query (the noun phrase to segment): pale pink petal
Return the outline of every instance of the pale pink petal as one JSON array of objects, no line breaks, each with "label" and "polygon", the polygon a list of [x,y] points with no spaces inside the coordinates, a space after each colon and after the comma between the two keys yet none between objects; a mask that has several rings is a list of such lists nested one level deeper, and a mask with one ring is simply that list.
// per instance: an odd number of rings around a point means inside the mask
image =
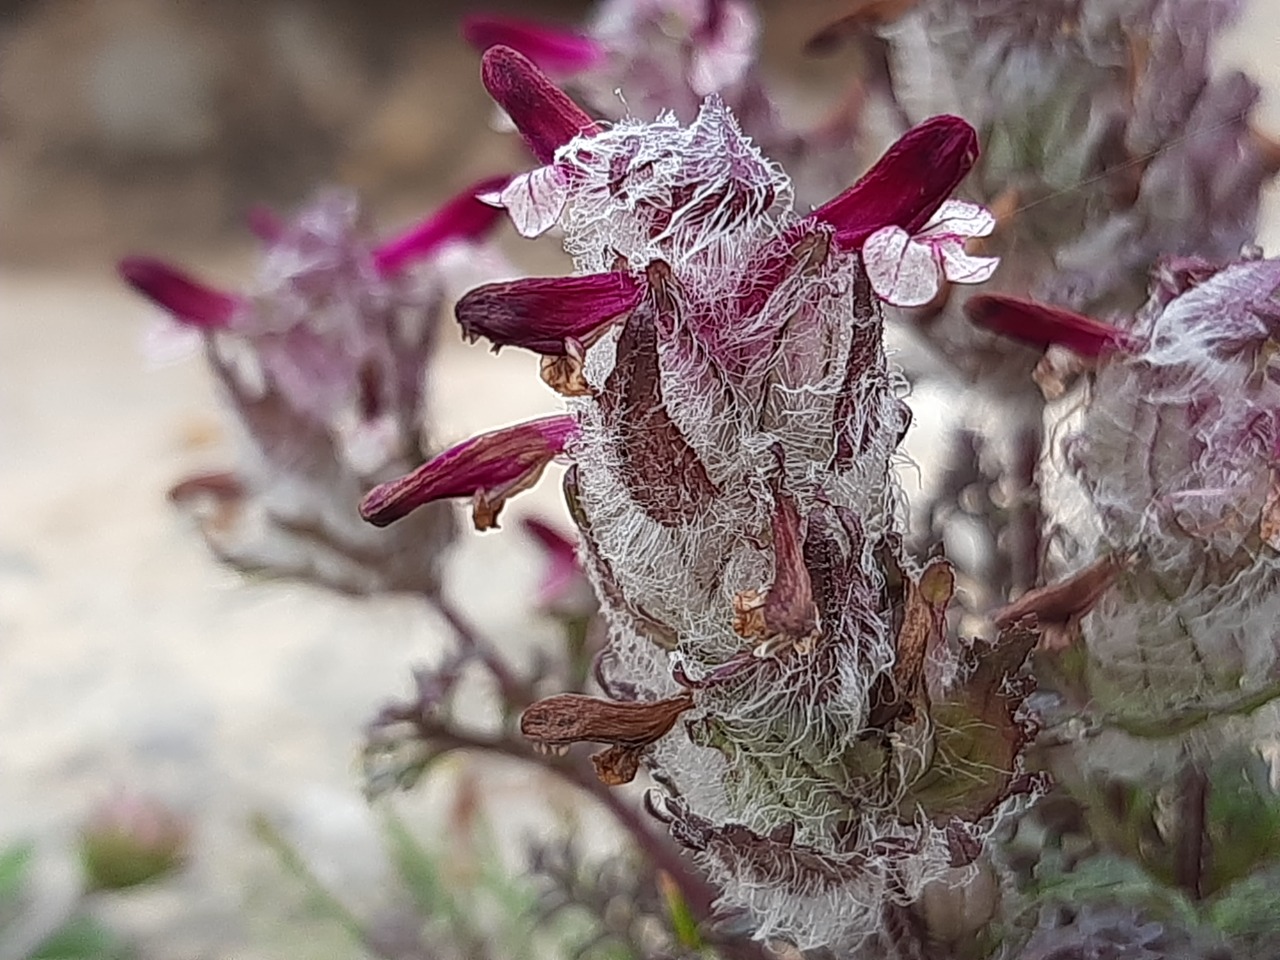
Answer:
[{"label": "pale pink petal", "polygon": [[754,12],[744,4],[736,2],[726,2],[723,8],[717,34],[694,48],[689,79],[690,86],[698,96],[703,97],[719,92],[739,82],[754,60],[759,24]]},{"label": "pale pink petal", "polygon": [[148,322],[142,336],[142,354],[148,370],[155,370],[182,361],[198,353],[204,341],[204,333],[197,328],[176,322],[170,315],[157,315]]},{"label": "pale pink petal", "polygon": [[539,236],[556,224],[567,200],[568,192],[561,173],[553,164],[516,176],[498,195],[486,194],[478,197],[484,202],[505,208],[517,232],[526,239]]},{"label": "pale pink petal", "polygon": [[992,276],[999,263],[999,257],[972,256],[966,252],[962,241],[957,239],[938,243],[935,248],[941,256],[944,275],[950,282],[975,284],[984,282]]},{"label": "pale pink petal", "polygon": [[877,231],[867,238],[861,250],[870,283],[876,294],[887,303],[902,307],[919,306],[930,302],[938,292],[941,280],[941,271],[931,248],[914,240],[901,227],[891,226]]},{"label": "pale pink petal", "polygon": [[997,224],[994,215],[986,208],[981,205],[961,200],[950,199],[941,206],[917,236],[921,240],[933,237],[953,236],[964,237],[981,237],[990,235]]}]

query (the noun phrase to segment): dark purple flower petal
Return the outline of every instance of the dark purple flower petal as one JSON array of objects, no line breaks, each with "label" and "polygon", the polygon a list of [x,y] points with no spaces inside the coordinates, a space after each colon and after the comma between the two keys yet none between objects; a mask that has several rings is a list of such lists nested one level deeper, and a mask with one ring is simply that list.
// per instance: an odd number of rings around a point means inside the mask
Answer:
[{"label": "dark purple flower petal", "polygon": [[241,298],[221,292],[198,281],[189,275],[157,259],[132,255],[121,260],[117,268],[124,280],[137,291],[170,313],[180,322],[205,330],[221,329],[227,327],[235,314],[245,304]]},{"label": "dark purple flower petal", "polygon": [[408,475],[377,486],[366,495],[360,506],[361,517],[377,526],[385,526],[427,503],[454,497],[471,497],[473,501],[473,520],[478,531],[497,527],[497,516],[508,498],[533,486],[549,463],[564,452],[566,445],[578,432],[577,420],[571,415],[558,415],[525,422],[476,436],[438,455]]},{"label": "dark purple flower petal", "polygon": [[941,115],[924,121],[906,132],[857,183],[813,212],[810,217],[831,224],[836,230],[836,240],[843,248],[856,249],[874,232],[887,226],[899,226],[909,234],[918,232],[951,194],[972,168],[978,156],[978,137],[972,126],[960,117]]},{"label": "dark purple flower petal", "polygon": [[385,276],[396,272],[412,261],[428,256],[449,241],[456,240],[468,241],[480,238],[502,217],[502,210],[480,200],[479,196],[500,191],[510,180],[510,176],[502,175],[481,180],[455,196],[428,218],[401,235],[380,245],[373,254],[380,273]]},{"label": "dark purple flower petal", "polygon": [[486,50],[482,63],[482,82],[492,97],[507,113],[540,163],[549,165],[554,159],[557,149],[580,135],[598,132],[597,124],[581,108],[526,57],[510,47],[499,45]]},{"label": "dark purple flower petal", "polygon": [[565,354],[565,341],[570,338],[589,345],[607,325],[633,310],[639,303],[643,293],[642,285],[628,273],[616,271],[583,276],[542,278],[538,277],[487,284],[469,291],[456,305],[455,314],[465,336],[472,340],[483,336],[496,347],[517,346],[548,356]]},{"label": "dark purple flower petal", "polygon": [[464,39],[475,49],[482,52],[494,46],[504,45],[521,53],[542,70],[550,74],[569,74],[595,67],[606,57],[606,49],[595,40],[577,32],[520,19],[493,15],[475,14],[463,17],[461,31]]},{"label": "dark purple flower petal", "polygon": [[1101,322],[1061,308],[1003,295],[979,295],[971,298],[965,304],[966,317],[976,325],[1030,345],[1043,348],[1056,344],[1085,357],[1097,358],[1121,351],[1136,350],[1140,345],[1140,340],[1131,334]]}]

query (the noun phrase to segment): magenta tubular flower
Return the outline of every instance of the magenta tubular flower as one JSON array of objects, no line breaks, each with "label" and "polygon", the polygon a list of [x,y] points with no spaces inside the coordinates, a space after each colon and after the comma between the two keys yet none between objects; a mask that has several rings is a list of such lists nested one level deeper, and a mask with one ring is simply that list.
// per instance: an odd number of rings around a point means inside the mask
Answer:
[{"label": "magenta tubular flower", "polygon": [[481,51],[500,45],[517,50],[535,64],[539,69],[552,76],[569,74],[590,69],[600,64],[608,56],[601,44],[592,38],[578,32],[550,27],[536,22],[494,15],[470,14],[463,18],[461,28],[463,38],[474,48]]},{"label": "magenta tubular flower", "polygon": [[216,290],[158,259],[132,255],[121,260],[118,268],[123,279],[138,292],[165,310],[181,323],[203,330],[217,330],[229,327],[238,311],[246,306],[242,298]]},{"label": "magenta tubular flower", "polygon": [[596,123],[525,56],[507,46],[494,46],[485,51],[482,67],[482,79],[485,87],[494,99],[507,113],[538,160],[546,165],[553,160],[557,149],[581,134],[589,134],[596,130]]},{"label": "magenta tubular flower", "polygon": [[556,696],[530,706],[521,730],[543,747],[589,739],[609,746],[593,758],[605,783],[625,782],[648,764],[666,795],[652,806],[723,889],[726,906],[746,909],[761,936],[844,949],[881,929],[883,903],[911,903],[928,882],[972,861],[1012,794],[1035,790],[1020,761],[1029,733],[1019,710],[1028,688],[1016,677],[1036,635],[1013,624],[997,645],[972,645],[953,663],[943,631],[954,578],[944,560],[917,572],[902,558],[891,463],[910,416],[884,352],[881,307],[862,265],[864,239],[889,226],[924,234],[970,161],[971,130],[948,117],[907,138],[864,189],[869,216],[847,196],[814,215],[795,211],[789,177],[745,136],[722,101],[709,97],[692,121],[625,119],[566,139],[537,120],[545,77],[524,77],[529,96],[512,117],[554,158],[538,172],[516,180],[538,210],[499,198],[518,225],[561,226],[577,276],[491,285],[462,299],[457,310],[464,332],[550,354],[563,350],[581,381],[568,400],[572,415],[485,434],[370,495],[364,513],[381,523],[440,496],[473,496],[480,527],[558,453],[571,461],[565,489],[582,538],[581,559],[596,589],[611,635],[596,676],[609,698]]},{"label": "magenta tubular flower", "polygon": [[418,225],[393,240],[383,242],[374,252],[374,259],[378,269],[384,275],[395,273],[410,263],[430,256],[447,243],[468,242],[480,239],[490,231],[500,214],[491,204],[481,201],[480,197],[503,189],[511,179],[506,176],[496,176],[477,182],[449,201],[439,210]]},{"label": "magenta tubular flower", "polygon": [[546,562],[545,571],[537,589],[537,604],[540,609],[554,616],[571,618],[580,620],[595,616],[599,609],[589,580],[579,560],[577,543],[550,524],[536,517],[526,517],[521,520],[521,527],[541,546]]},{"label": "magenta tubular flower", "polygon": [[567,445],[577,434],[577,423],[573,416],[551,416],[480,435],[445,451],[406,476],[377,486],[367,494],[360,506],[361,515],[376,526],[386,526],[426,504],[449,498],[468,497],[473,500],[473,520],[477,530],[496,529],[498,516],[508,498],[533,486],[551,461],[563,454]]},{"label": "magenta tubular flower", "polygon": [[910,234],[919,232],[950,196],[972,168],[978,156],[978,135],[966,121],[956,116],[940,115],[923,121],[904,134],[852,187],[815,210],[812,216],[835,227],[837,242],[850,249],[860,248],[871,235],[885,227],[896,226]]},{"label": "magenta tubular flower", "polygon": [[503,182],[493,179],[467,191],[414,231],[379,246],[362,226],[354,197],[330,191],[290,222],[259,214],[253,219],[266,247],[255,290],[245,295],[222,294],[199,285],[174,269],[140,257],[123,260],[120,270],[128,282],[181,321],[205,331],[206,354],[240,434],[242,452],[234,470],[217,479],[178,483],[173,499],[199,511],[206,540],[220,557],[240,569],[308,579],[350,593],[433,588],[439,555],[454,529],[448,510],[425,511],[393,532],[378,532],[359,520],[358,500],[373,484],[411,471],[425,460],[426,381],[434,351],[438,315],[452,278],[441,252],[452,243],[474,244],[494,222],[496,211],[475,199],[476,188],[493,189]]},{"label": "magenta tubular flower", "polygon": [[965,305],[965,312],[970,321],[981,327],[1041,349],[1054,345],[1063,347],[1082,357],[1099,358],[1120,351],[1135,351],[1142,341],[1131,333],[1068,310],[1019,298],[995,294],[982,294],[970,298]]},{"label": "magenta tubular flower", "polygon": [[471,341],[483,336],[497,348],[512,345],[550,356],[564,354],[566,340],[574,340],[587,347],[612,323],[636,307],[643,293],[641,283],[627,273],[616,271],[579,277],[532,278],[488,284],[471,290],[459,300],[455,312],[464,334]]}]

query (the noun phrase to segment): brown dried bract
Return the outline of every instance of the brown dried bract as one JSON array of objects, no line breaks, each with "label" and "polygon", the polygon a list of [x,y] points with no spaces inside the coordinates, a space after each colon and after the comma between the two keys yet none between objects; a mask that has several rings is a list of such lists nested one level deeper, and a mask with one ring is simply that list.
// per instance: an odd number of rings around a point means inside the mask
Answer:
[{"label": "brown dried bract", "polygon": [[562,396],[593,396],[595,392],[586,379],[584,371],[585,357],[585,345],[578,340],[570,339],[565,341],[565,353],[558,356],[543,356],[540,362],[540,374],[543,381]]},{"label": "brown dried bract", "polygon": [[903,619],[896,638],[896,658],[892,673],[892,692],[880,688],[872,709],[870,724],[877,727],[897,718],[909,723],[914,721],[918,712],[927,709],[927,694],[923,682],[925,661],[928,651],[941,643],[944,637],[946,612],[955,590],[955,575],[951,564],[943,558],[936,558],[928,564],[917,579],[908,579]]},{"label": "brown dried bract", "polygon": [[1129,557],[1112,553],[1059,582],[1030,590],[1014,601],[994,613],[993,620],[998,627],[1007,628],[1029,617],[1035,617],[1042,632],[1044,645],[1051,647],[1069,646],[1081,618],[1093,608],[1129,562]]},{"label": "brown dried bract", "polygon": [[542,744],[554,746],[584,741],[607,743],[634,748],[645,747],[668,733],[678,717],[694,705],[691,693],[652,702],[621,702],[580,694],[565,693],[545,698],[529,706],[521,716],[521,732],[527,738]]},{"label": "brown dried bract", "polygon": [[775,510],[771,521],[775,564],[774,581],[767,591],[747,590],[735,595],[733,627],[740,636],[757,642],[756,656],[776,655],[786,649],[809,650],[820,636],[818,613],[811,580],[804,558],[800,516],[793,499],[776,490]]},{"label": "brown dried bract", "polygon": [[673,291],[663,277],[664,263],[649,267],[653,296],[629,315],[618,341],[615,365],[604,384],[599,403],[607,427],[615,434],[620,465],[619,475],[632,498],[652,519],[667,527],[679,526],[706,508],[719,493],[698,456],[668,412],[662,388],[655,323],[660,312],[668,316],[675,308]]},{"label": "brown dried bract", "polygon": [[618,786],[631,782],[635,777],[639,768],[641,749],[619,745],[614,745],[604,750],[593,754],[591,759],[598,777],[606,786]]}]

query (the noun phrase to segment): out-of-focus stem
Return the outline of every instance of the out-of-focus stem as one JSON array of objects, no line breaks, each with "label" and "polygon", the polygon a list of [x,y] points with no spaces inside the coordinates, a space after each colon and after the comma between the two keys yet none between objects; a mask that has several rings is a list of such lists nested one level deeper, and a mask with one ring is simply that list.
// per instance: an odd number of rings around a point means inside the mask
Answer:
[{"label": "out-of-focus stem", "polygon": [[534,698],[531,686],[516,676],[488,641],[461,612],[437,589],[424,595],[427,601],[445,620],[453,631],[461,648],[481,662],[493,677],[499,688],[505,710],[515,712],[532,702]]}]

